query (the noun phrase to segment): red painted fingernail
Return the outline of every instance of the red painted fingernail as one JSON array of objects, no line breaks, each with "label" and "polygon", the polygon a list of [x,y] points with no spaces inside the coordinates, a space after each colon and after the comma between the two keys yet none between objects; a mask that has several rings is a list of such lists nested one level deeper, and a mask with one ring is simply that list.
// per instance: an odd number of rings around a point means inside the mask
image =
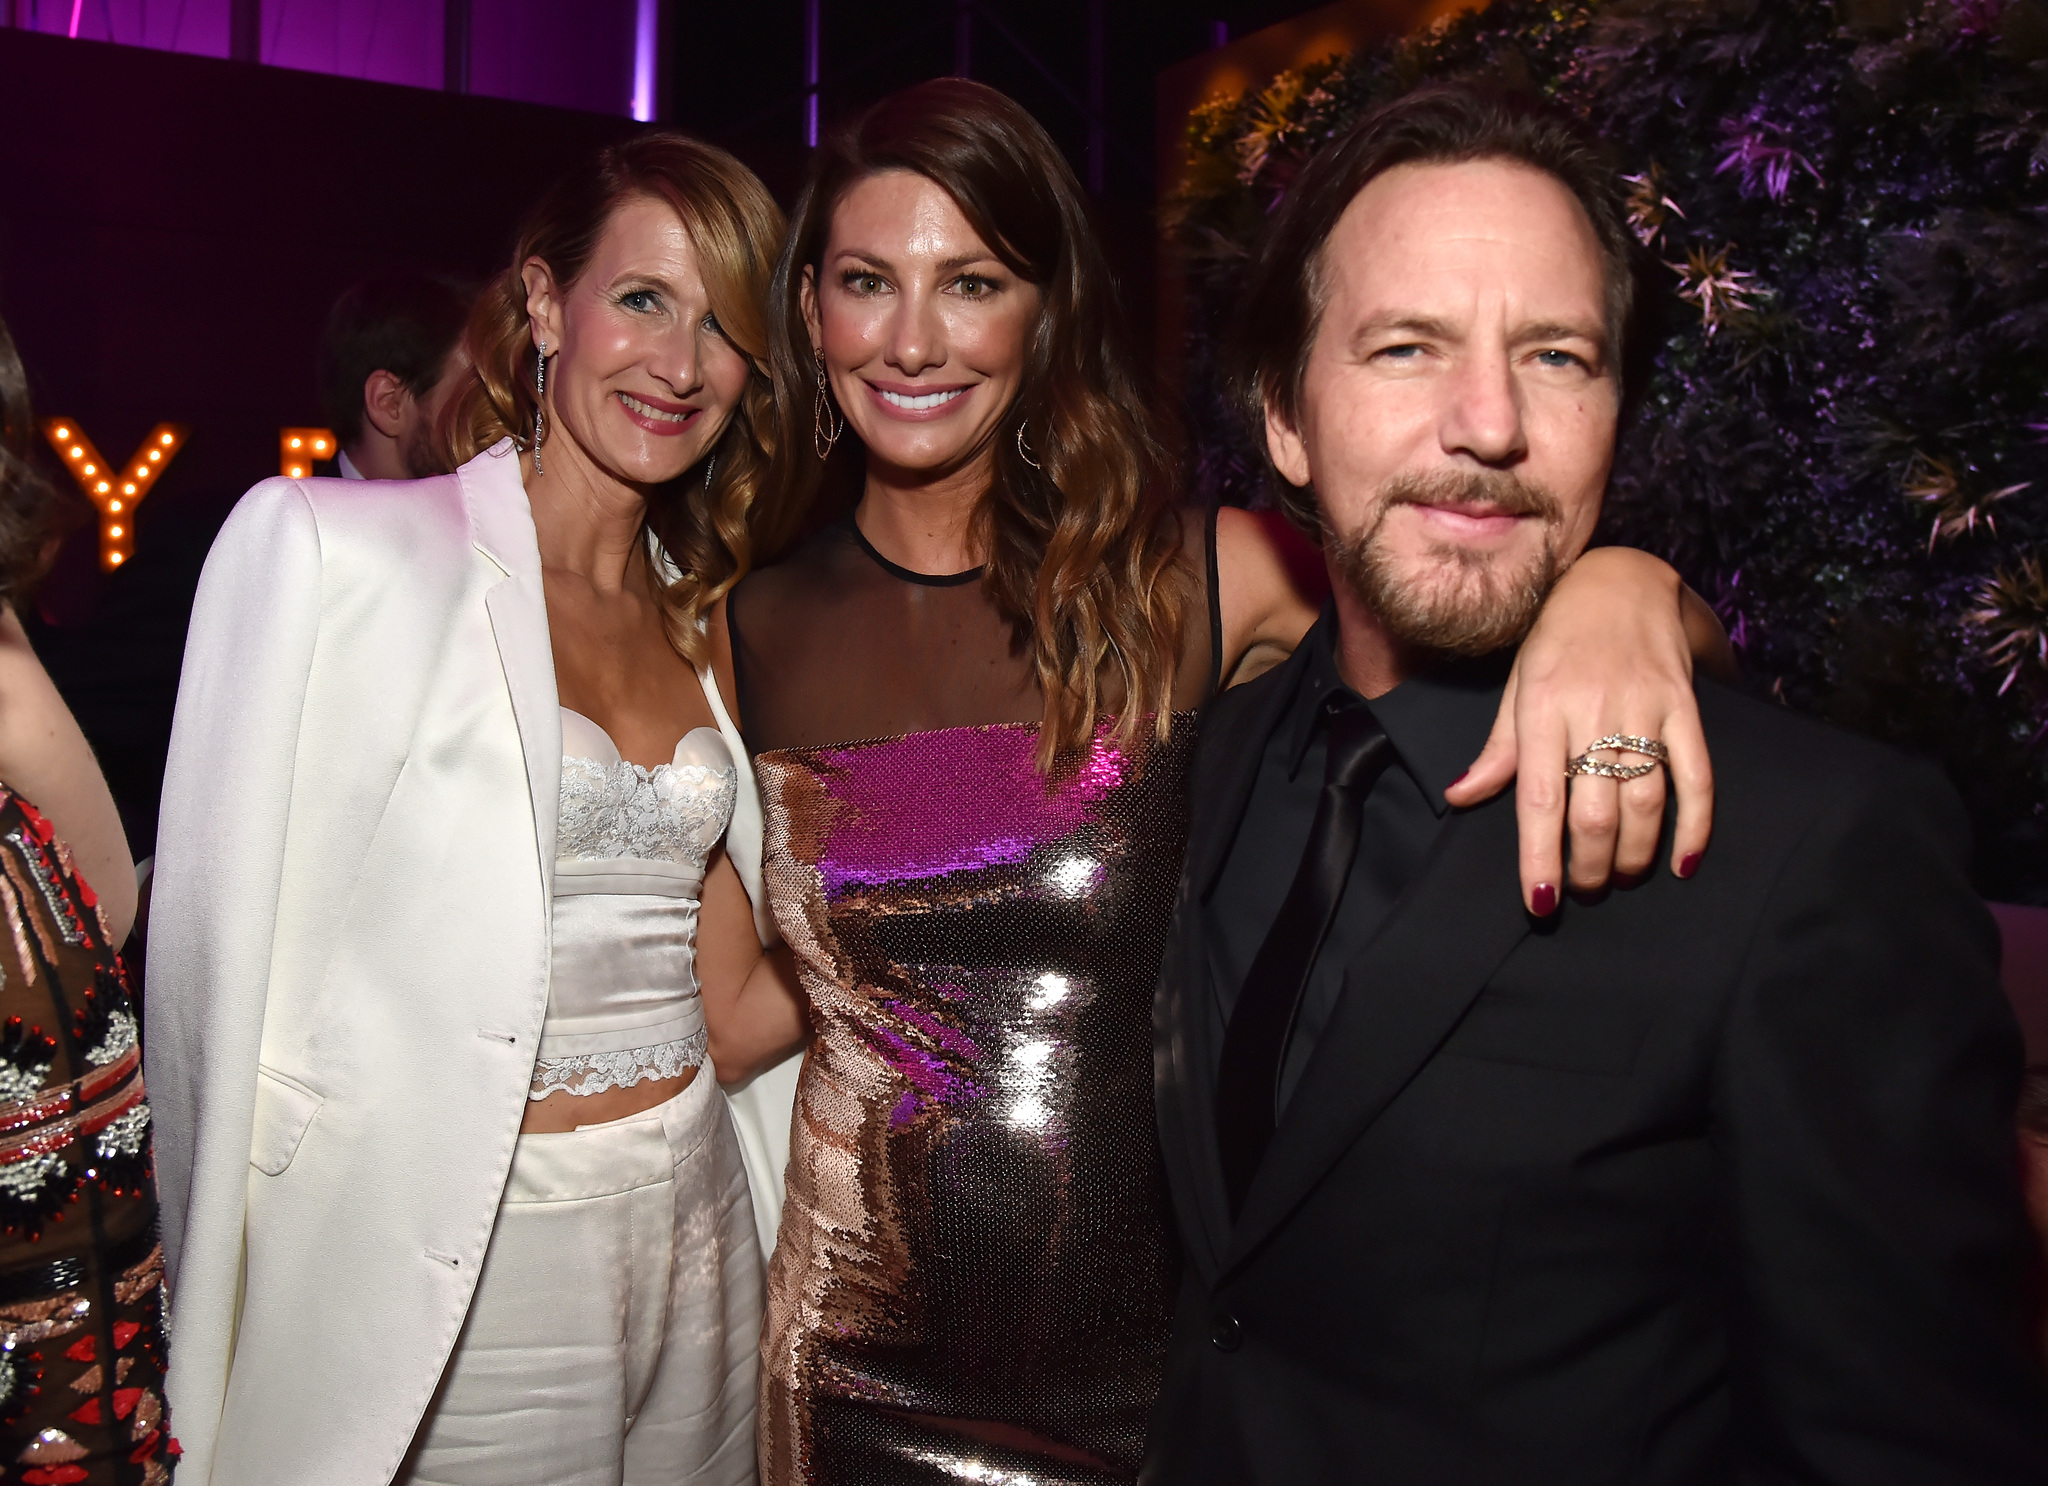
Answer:
[{"label": "red painted fingernail", "polygon": [[1459,784],[1469,777],[1471,770],[1468,768],[1459,775],[1452,783],[1452,788],[1454,788]]},{"label": "red painted fingernail", "polygon": [[1555,885],[1545,883],[1536,885],[1532,894],[1533,913],[1540,917],[1548,916],[1556,910],[1558,899],[1558,892]]},{"label": "red painted fingernail", "polygon": [[1680,861],[1677,874],[1682,879],[1690,879],[1695,873],[1700,863],[1702,854],[1698,852],[1686,853]]}]

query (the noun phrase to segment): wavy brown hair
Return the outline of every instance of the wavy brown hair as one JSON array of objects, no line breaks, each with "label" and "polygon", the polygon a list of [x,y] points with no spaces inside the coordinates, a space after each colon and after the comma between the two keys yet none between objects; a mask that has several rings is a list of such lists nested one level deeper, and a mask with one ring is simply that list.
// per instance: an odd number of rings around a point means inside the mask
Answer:
[{"label": "wavy brown hair", "polygon": [[680,134],[660,130],[612,145],[561,178],[530,213],[518,235],[510,265],[485,286],[471,313],[462,345],[475,374],[443,411],[438,428],[450,462],[458,464],[509,435],[524,449],[531,447],[535,412],[533,339],[522,266],[537,257],[564,287],[583,273],[616,209],[636,197],[665,201],[680,216],[697,255],[714,315],[725,338],[747,357],[753,370],[731,421],[706,458],[716,460],[707,491],[701,465],[654,491],[647,505],[647,527],[673,566],[654,565],[653,577],[670,641],[685,658],[702,665],[709,655],[702,618],[749,568],[756,552],[785,542],[787,533],[764,523],[781,509],[757,501],[780,447],[763,306],[784,226],[783,215],[759,179],[731,154]]},{"label": "wavy brown hair", "polygon": [[38,440],[25,371],[6,323],[0,320],[0,603],[20,604],[48,568],[55,555],[55,541],[76,523],[85,507],[83,496],[73,497],[48,480],[37,467],[34,453]]},{"label": "wavy brown hair", "polygon": [[[1020,106],[991,87],[943,78],[892,95],[831,137],[815,152],[775,274],[769,310],[770,358],[783,428],[808,432],[814,393],[814,357],[800,302],[805,272],[819,273],[835,209],[852,185],[881,171],[913,171],[945,189],[983,242],[1010,269],[1042,292],[1020,391],[993,436],[994,478],[973,514],[973,536],[984,557],[983,587],[1032,660],[1045,707],[1039,762],[1087,744],[1099,715],[1115,707],[1124,745],[1134,745],[1148,717],[1165,737],[1192,583],[1173,510],[1174,464],[1148,413],[1120,305],[1076,178],[1046,131]],[[771,498],[794,513],[809,512],[827,470],[808,436],[787,438]],[[1042,467],[1034,468],[1017,450],[1020,427]],[[830,462],[854,461],[857,440],[848,438]]]}]

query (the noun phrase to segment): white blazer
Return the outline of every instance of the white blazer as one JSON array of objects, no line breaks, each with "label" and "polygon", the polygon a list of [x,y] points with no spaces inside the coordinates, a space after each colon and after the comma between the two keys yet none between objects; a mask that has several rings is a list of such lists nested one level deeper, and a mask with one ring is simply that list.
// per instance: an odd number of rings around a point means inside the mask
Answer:
[{"label": "white blazer", "polygon": [[[429,1403],[467,1311],[518,1134],[547,1001],[551,894],[562,743],[537,539],[509,440],[444,477],[409,483],[266,479],[238,504],[209,555],[193,610],[164,788],[146,993],[146,1043],[173,1324],[168,1392],[186,1480],[218,1486],[383,1486],[392,1479]],[[732,842],[758,888],[758,804],[749,841]]]}]

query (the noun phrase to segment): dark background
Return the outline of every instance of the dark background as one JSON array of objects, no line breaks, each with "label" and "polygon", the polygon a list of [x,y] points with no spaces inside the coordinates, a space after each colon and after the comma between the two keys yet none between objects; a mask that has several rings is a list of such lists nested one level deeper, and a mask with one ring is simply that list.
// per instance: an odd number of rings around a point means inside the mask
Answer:
[{"label": "dark background", "polygon": [[[160,777],[192,591],[212,537],[240,492],[277,469],[277,429],[322,421],[312,372],[317,339],[329,305],[348,284],[377,271],[414,266],[479,281],[501,267],[519,217],[548,180],[605,142],[644,127],[628,119],[0,28],[0,307],[27,364],[39,414],[75,418],[110,460],[123,460],[157,421],[191,424],[192,438],[134,514],[135,555],[121,570],[100,572],[92,513],[85,510],[25,622],[101,758],[139,857],[153,850]],[[788,202],[805,161],[803,0],[666,8],[663,119],[734,149]],[[1113,3],[1102,5],[1109,155],[1098,213],[1143,328],[1153,303],[1154,76],[1161,68],[1274,19],[1296,7],[1253,0],[1196,11]],[[970,73],[1012,93],[1048,125],[1086,179],[1089,7],[1085,0],[980,5],[970,20]],[[958,19],[954,5],[854,5],[824,4],[821,113],[825,127],[895,88],[955,70]]]}]

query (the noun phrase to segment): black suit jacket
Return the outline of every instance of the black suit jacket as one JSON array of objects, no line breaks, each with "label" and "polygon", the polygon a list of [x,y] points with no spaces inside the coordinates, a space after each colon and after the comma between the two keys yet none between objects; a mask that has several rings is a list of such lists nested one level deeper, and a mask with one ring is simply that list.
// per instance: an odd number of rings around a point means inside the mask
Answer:
[{"label": "black suit jacket", "polygon": [[1952,792],[1931,768],[1705,682],[1699,696],[1718,779],[1715,844],[1691,883],[1660,870],[1645,886],[1535,922],[1520,907],[1512,798],[1453,815],[1383,929],[1357,959],[1235,1226],[1229,1219],[1214,1137],[1214,1039],[1202,908],[1236,836],[1264,743],[1285,712],[1304,666],[1297,659],[1213,704],[1193,764],[1193,829],[1156,1009],[1158,1120],[1188,1267],[1145,1477],[1148,1482],[1401,1483],[2002,1483],[2048,1483],[2048,1386],[2026,1338],[2022,1304],[2033,1252],[2018,1194],[2012,1117],[2022,1050],[1996,979],[1997,932],[1965,879],[1966,827]]}]

